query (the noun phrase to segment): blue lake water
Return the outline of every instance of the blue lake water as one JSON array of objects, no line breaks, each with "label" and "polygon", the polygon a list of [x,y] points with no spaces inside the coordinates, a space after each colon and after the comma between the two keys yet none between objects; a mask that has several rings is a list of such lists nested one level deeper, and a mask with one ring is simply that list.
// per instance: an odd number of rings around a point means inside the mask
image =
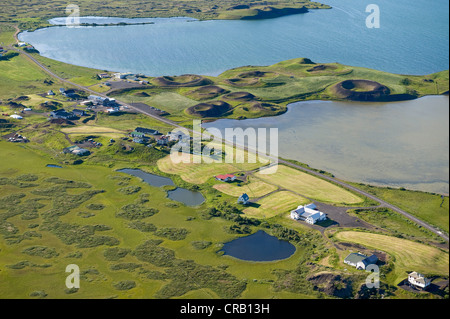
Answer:
[{"label": "blue lake water", "polygon": [[[367,183],[382,186],[403,187],[418,190],[441,193],[449,193],[449,96],[429,96],[411,101],[384,103],[371,103],[320,101],[307,101],[290,104],[287,112],[279,116],[255,119],[239,120],[224,119],[202,124],[207,129],[218,128],[224,137],[225,128],[278,128],[279,139],[278,152],[284,158],[294,159],[309,164],[315,168],[326,170],[345,180]],[[238,144],[244,145],[244,140],[237,140]],[[256,145],[248,145],[255,150]]]},{"label": "blue lake water", "polygon": [[224,244],[223,249],[225,255],[229,255],[242,260],[259,262],[280,260],[288,258],[294,254],[296,250],[295,246],[287,241],[280,240],[276,237],[272,236],[261,230],[249,236],[239,238]]},{"label": "blue lake water", "polygon": [[[449,4],[448,0],[416,0],[412,2],[407,0],[379,0],[375,3],[380,7],[380,29],[368,29],[365,22],[367,15],[365,8],[373,0],[329,0],[324,2],[334,7],[330,10],[312,10],[308,13],[288,16],[279,18],[253,21],[199,21],[189,22],[183,18],[157,20],[151,25],[100,27],[81,27],[77,28],[55,27],[20,34],[19,38],[34,45],[44,56],[65,62],[83,66],[116,71],[128,71],[150,75],[172,75],[188,73],[215,75],[231,68],[246,65],[269,65],[283,60],[300,57],[307,57],[317,62],[339,62],[345,64],[373,68],[395,73],[414,74],[427,74],[447,69],[449,64],[449,43],[448,18]],[[114,23],[118,20],[114,18],[110,21]],[[103,24],[109,20],[102,19]]]},{"label": "blue lake water", "polygon": [[[181,202],[188,206],[197,206],[202,204],[206,200],[200,192],[191,191],[183,188],[177,188],[174,190],[167,192],[169,198],[175,201]],[[127,168],[118,170],[118,172],[125,173],[137,177],[141,178],[144,182],[154,187],[171,186],[175,185],[172,179],[145,172],[141,170],[137,169],[129,169]]]}]

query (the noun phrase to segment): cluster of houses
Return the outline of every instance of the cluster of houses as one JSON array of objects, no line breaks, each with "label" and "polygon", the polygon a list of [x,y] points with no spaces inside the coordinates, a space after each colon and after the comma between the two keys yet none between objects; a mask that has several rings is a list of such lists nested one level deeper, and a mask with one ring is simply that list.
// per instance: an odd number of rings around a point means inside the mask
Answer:
[{"label": "cluster of houses", "polygon": [[315,204],[311,203],[312,204],[304,205],[306,206],[301,205],[296,208],[298,209],[293,210],[290,215],[292,219],[297,220],[305,221],[307,223],[313,225],[317,223],[318,222],[323,221],[327,219],[327,215],[324,213],[318,210]]},{"label": "cluster of houses", "polygon": [[137,127],[130,135],[135,143],[144,144],[148,143],[150,139],[155,139],[157,144],[158,145],[165,146],[174,141],[180,141],[188,143],[190,140],[190,136],[187,135],[180,131],[176,131],[170,132],[166,135],[163,134],[156,130],[139,127]]},{"label": "cluster of houses", "polygon": [[8,140],[8,142],[17,143],[26,143],[30,141],[25,137],[18,133],[13,134],[15,135],[9,137]]},{"label": "cluster of houses", "polygon": [[59,119],[70,120],[77,119],[81,117],[86,115],[86,113],[84,110],[76,109],[70,112],[65,110],[66,109],[61,109],[53,111],[50,114],[51,118],[55,119]]},{"label": "cluster of houses", "polygon": [[85,156],[90,154],[90,151],[86,149],[82,148],[81,148],[78,146],[74,145],[67,148],[63,149],[63,153],[68,154],[72,154],[80,156]]},{"label": "cluster of houses", "polygon": [[[373,265],[377,264],[378,260],[377,256],[373,254],[371,256],[367,256],[363,254],[358,252],[359,253],[351,253],[344,259],[344,263],[353,267],[359,270],[366,270],[369,265]],[[431,279],[427,278],[422,274],[415,271],[408,274],[407,283],[411,286],[417,289],[422,290],[426,290],[431,284]]]}]

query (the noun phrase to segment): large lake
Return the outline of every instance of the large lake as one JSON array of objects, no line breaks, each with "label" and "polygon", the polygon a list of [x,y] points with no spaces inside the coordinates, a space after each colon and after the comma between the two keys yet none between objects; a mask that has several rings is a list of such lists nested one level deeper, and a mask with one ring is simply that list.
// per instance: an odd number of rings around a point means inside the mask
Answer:
[{"label": "large lake", "polygon": [[[154,76],[190,73],[216,75],[230,68],[246,65],[267,65],[291,58],[306,57],[319,62],[335,62],[406,74],[426,74],[449,69],[449,2],[445,0],[395,0],[378,0],[381,28],[368,30],[365,22],[367,15],[365,8],[373,0],[323,0],[334,8],[330,10],[313,10],[309,13],[257,21],[192,21],[188,18],[133,20],[138,23],[152,21],[156,24],[106,27],[81,27],[77,28],[55,27],[19,34],[20,39],[35,45],[42,55],[65,62],[95,68],[118,71],[130,71]],[[213,126],[236,125],[243,126],[277,126],[280,131],[280,156],[305,162],[314,167],[327,170],[344,179],[381,185],[401,186],[419,190],[448,193],[449,140],[448,129],[448,97],[430,97],[408,102],[375,104],[330,102],[305,102],[291,105],[288,112],[280,117],[238,122],[224,120],[212,124]],[[81,22],[102,23],[132,22],[132,20],[99,18],[86,18]],[[61,24],[64,19],[55,19],[52,23]]]},{"label": "large lake", "polygon": [[[200,21],[188,22],[189,19],[140,19],[135,22],[155,21],[152,25],[117,26],[109,27],[81,27],[77,28],[55,27],[20,34],[19,38],[34,45],[44,56],[72,64],[114,71],[128,71],[150,75],[171,75],[189,73],[215,75],[231,68],[246,65],[269,65],[283,60],[300,57],[307,57],[317,62],[335,62],[378,69],[396,73],[415,74],[426,74],[448,69],[449,53],[448,49],[449,41],[448,20],[449,2],[445,0],[394,0],[357,0],[322,0],[334,8],[330,10],[313,10],[309,13],[293,15],[280,18],[255,21]],[[380,29],[367,29],[365,21],[368,15],[365,11],[367,4],[376,3],[380,9]],[[131,21],[114,19],[94,19],[90,18],[80,22],[114,23]],[[57,19],[52,22],[59,24],[64,20]]]},{"label": "large lake", "polygon": [[[430,96],[411,101],[386,103],[371,103],[316,101],[307,101],[290,104],[286,113],[276,117],[241,120],[224,119],[202,125],[206,128],[218,128],[225,137],[224,128],[268,128],[277,127],[279,131],[279,153],[281,157],[300,161],[309,164],[313,167],[326,170],[345,180],[368,183],[381,186],[406,187],[411,189],[442,193],[449,193],[449,96]],[[238,144],[244,145],[244,140],[237,140]],[[254,149],[256,145],[248,145]]]}]

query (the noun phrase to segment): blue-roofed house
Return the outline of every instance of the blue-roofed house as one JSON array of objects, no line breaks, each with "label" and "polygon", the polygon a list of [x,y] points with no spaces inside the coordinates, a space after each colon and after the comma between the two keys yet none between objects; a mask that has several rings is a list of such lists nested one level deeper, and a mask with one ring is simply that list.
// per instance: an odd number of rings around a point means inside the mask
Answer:
[{"label": "blue-roofed house", "polygon": [[245,193],[241,195],[238,199],[238,203],[245,205],[247,205],[249,202],[249,196]]}]

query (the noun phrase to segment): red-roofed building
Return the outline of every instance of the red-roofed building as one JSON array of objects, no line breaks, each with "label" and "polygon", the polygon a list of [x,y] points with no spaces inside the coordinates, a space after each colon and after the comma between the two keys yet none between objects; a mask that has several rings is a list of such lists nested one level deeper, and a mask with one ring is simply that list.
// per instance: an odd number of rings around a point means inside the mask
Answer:
[{"label": "red-roofed building", "polygon": [[222,181],[225,182],[230,182],[235,180],[236,178],[236,176],[232,174],[226,174],[224,175],[219,175],[215,176],[216,180]]}]

